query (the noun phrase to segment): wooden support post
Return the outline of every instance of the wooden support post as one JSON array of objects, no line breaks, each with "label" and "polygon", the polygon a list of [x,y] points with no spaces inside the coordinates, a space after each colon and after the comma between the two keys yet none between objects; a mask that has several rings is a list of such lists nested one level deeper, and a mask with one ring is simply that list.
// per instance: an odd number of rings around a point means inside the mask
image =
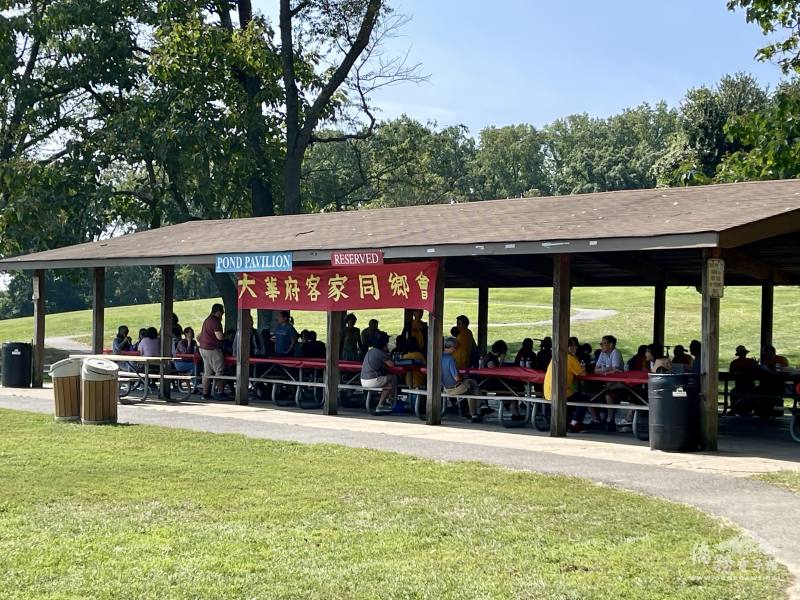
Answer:
[{"label": "wooden support post", "polygon": [[550,435],[556,437],[566,436],[567,412],[567,399],[569,391],[566,386],[566,376],[571,303],[571,286],[570,282],[571,260],[570,254],[558,254],[553,257],[553,346],[552,367],[551,414]]},{"label": "wooden support post", "polygon": [[761,312],[761,325],[760,348],[760,353],[763,353],[763,348],[768,345],[772,345],[773,337],[774,305],[774,275],[771,271],[768,279],[762,283]]},{"label": "wooden support post", "polygon": [[95,267],[93,271],[93,309],[92,332],[92,352],[95,354],[102,354],[104,343],[104,314],[105,292],[105,271],[104,267]]},{"label": "wooden support post", "polygon": [[488,286],[483,285],[478,288],[478,327],[477,332],[478,336],[477,343],[481,356],[487,353],[488,337],[488,307],[489,291]]},{"label": "wooden support post", "polygon": [[444,261],[439,266],[436,282],[436,286],[433,288],[434,298],[433,310],[429,312],[429,327],[427,361],[427,425],[440,425],[442,416],[441,395],[442,390],[441,373],[441,361],[443,350],[444,291],[445,278]]},{"label": "wooden support post", "polygon": [[653,329],[653,342],[662,346],[664,345],[665,339],[666,295],[666,291],[667,287],[666,283],[659,283],[655,285],[654,304]]},{"label": "wooden support post", "polygon": [[250,342],[251,332],[253,325],[253,320],[249,309],[238,309],[237,319],[238,325],[238,342],[236,368],[236,377],[235,404],[240,405],[247,405],[249,401],[250,350]]},{"label": "wooden support post", "polygon": [[338,415],[338,396],[340,377],[339,360],[343,326],[346,313],[341,311],[328,311],[327,320],[326,360],[324,374],[324,390],[323,415]]},{"label": "wooden support post", "polygon": [[708,259],[720,257],[719,248],[704,250],[702,265],[702,348],[701,352],[703,379],[701,387],[702,391],[701,420],[701,446],[704,451],[717,451],[718,415],[718,388],[719,376],[718,372],[719,352],[719,325],[720,299],[711,297],[709,291]]},{"label": "wooden support post", "polygon": [[[160,355],[164,357],[172,356],[172,338],[174,290],[174,266],[170,265],[160,266],[161,272],[161,294]],[[162,361],[159,366],[159,398],[169,401],[171,397],[171,389],[170,380],[164,377],[170,370],[170,363]]]},{"label": "wooden support post", "polygon": [[34,328],[33,335],[32,387],[40,389],[43,385],[44,353],[45,325],[45,274],[44,270],[35,270],[33,274],[33,289],[32,291]]}]

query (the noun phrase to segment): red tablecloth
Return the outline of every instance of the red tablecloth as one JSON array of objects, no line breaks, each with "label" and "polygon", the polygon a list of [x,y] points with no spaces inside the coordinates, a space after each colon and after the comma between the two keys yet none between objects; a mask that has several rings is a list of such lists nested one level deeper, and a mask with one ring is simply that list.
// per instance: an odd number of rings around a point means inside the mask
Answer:
[{"label": "red tablecloth", "polygon": [[537,370],[520,367],[509,366],[509,367],[466,369],[466,374],[473,377],[493,377],[530,383],[543,383],[545,375],[544,371]]},{"label": "red tablecloth", "polygon": [[606,375],[590,374],[579,376],[578,379],[582,381],[606,383],[623,383],[630,386],[637,385],[646,385],[648,382],[648,373],[645,371],[629,371]]}]

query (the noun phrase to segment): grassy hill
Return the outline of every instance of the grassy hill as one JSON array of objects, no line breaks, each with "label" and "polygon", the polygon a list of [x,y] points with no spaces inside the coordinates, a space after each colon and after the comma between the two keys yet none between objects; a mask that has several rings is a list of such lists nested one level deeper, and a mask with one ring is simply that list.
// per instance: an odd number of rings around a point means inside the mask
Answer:
[{"label": "grassy hill", "polygon": [[[638,346],[651,340],[653,292],[651,288],[577,288],[573,290],[573,318],[580,315],[580,309],[604,309],[616,312],[597,320],[573,322],[572,333],[597,348],[600,336],[611,333],[619,339],[619,348],[627,358]],[[520,288],[516,289],[491,289],[489,296],[489,342],[502,338],[515,351],[524,337],[540,338],[551,333],[550,325],[552,292],[549,288]],[[738,343],[746,345],[755,357],[759,355],[760,287],[728,287],[721,303],[720,355],[722,364],[728,364]],[[672,287],[667,293],[666,343],[670,345],[681,343],[687,346],[691,339],[700,337],[700,296],[693,287]],[[800,362],[800,320],[800,290],[796,287],[780,287],[775,289],[775,314],[774,343],[779,352],[787,356],[793,365]],[[160,311],[158,304],[106,308],[105,317],[105,338],[109,346],[118,325],[126,323],[134,333],[138,328],[152,325],[158,327]],[[91,328],[91,310],[49,315],[46,320],[46,337],[77,336],[78,340],[89,343]],[[477,290],[454,290],[447,290],[445,306],[446,330],[453,324],[457,315],[466,314],[473,322],[473,331],[477,330]],[[177,302],[174,308],[182,324],[199,328],[214,299]],[[382,329],[393,335],[400,332],[402,325],[402,310],[357,311],[358,326],[365,327],[370,317],[379,319]],[[0,341],[26,341],[32,337],[32,318],[0,320]],[[294,314],[297,330],[312,329],[325,338],[325,313],[299,311]]]}]

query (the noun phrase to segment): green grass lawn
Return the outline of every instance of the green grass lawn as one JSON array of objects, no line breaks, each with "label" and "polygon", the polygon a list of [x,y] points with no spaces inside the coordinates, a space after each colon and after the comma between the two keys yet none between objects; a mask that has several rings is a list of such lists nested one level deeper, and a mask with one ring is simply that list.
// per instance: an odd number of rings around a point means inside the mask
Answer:
[{"label": "green grass lawn", "polygon": [[[619,347],[627,359],[639,344],[651,342],[653,293],[651,288],[574,288],[572,301],[573,311],[582,308],[615,310],[617,315],[595,321],[573,323],[572,333],[597,348],[600,336],[611,333],[619,339]],[[540,323],[551,318],[552,291],[547,288],[490,289],[489,343],[503,338],[515,352],[524,337],[540,338],[551,333],[551,325]],[[733,357],[733,349],[740,344],[745,344],[756,358],[759,354],[760,324],[760,287],[727,287],[721,304],[720,363],[725,367]],[[693,287],[670,287],[667,293],[666,344],[688,344],[691,339],[700,339],[700,296]],[[800,321],[795,317],[800,311],[800,290],[796,287],[776,287],[775,292],[775,312],[774,343],[779,352],[787,356],[793,366],[800,361]],[[158,326],[160,311],[158,304],[107,308],[105,316],[105,337],[109,345],[118,325],[127,324],[133,332],[144,326]],[[78,336],[88,344],[91,328],[91,310],[49,315],[46,322],[47,336]],[[473,322],[473,332],[477,329],[477,290],[450,289],[446,294],[445,315],[447,332],[458,314],[466,314]],[[198,329],[214,300],[176,302],[175,309],[181,323]],[[356,311],[361,328],[373,317],[380,320],[382,329],[394,335],[402,329],[402,310]],[[0,321],[0,341],[30,339],[32,332],[32,318]],[[297,329],[312,329],[325,336],[325,313],[297,311],[294,315]]]},{"label": "green grass lawn", "polygon": [[742,549],[736,531],[692,509],[571,478],[520,473],[472,463],[446,464],[388,453],[326,445],[308,446],[145,426],[94,427],[55,423],[47,416],[0,410],[0,589],[4,598],[393,598],[779,598],[787,583],[787,572],[751,548]]},{"label": "green grass lawn", "polygon": [[755,476],[755,478],[764,481],[786,488],[800,495],[800,471],[783,470],[775,472],[762,474]]}]

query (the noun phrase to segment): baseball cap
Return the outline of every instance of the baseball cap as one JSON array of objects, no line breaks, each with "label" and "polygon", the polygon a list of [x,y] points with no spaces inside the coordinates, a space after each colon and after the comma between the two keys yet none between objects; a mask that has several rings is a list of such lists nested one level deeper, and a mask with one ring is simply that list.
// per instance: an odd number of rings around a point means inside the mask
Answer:
[{"label": "baseball cap", "polygon": [[736,351],[735,352],[736,356],[744,356],[748,354],[749,352],[745,346],[741,345],[740,345],[736,347]]}]

